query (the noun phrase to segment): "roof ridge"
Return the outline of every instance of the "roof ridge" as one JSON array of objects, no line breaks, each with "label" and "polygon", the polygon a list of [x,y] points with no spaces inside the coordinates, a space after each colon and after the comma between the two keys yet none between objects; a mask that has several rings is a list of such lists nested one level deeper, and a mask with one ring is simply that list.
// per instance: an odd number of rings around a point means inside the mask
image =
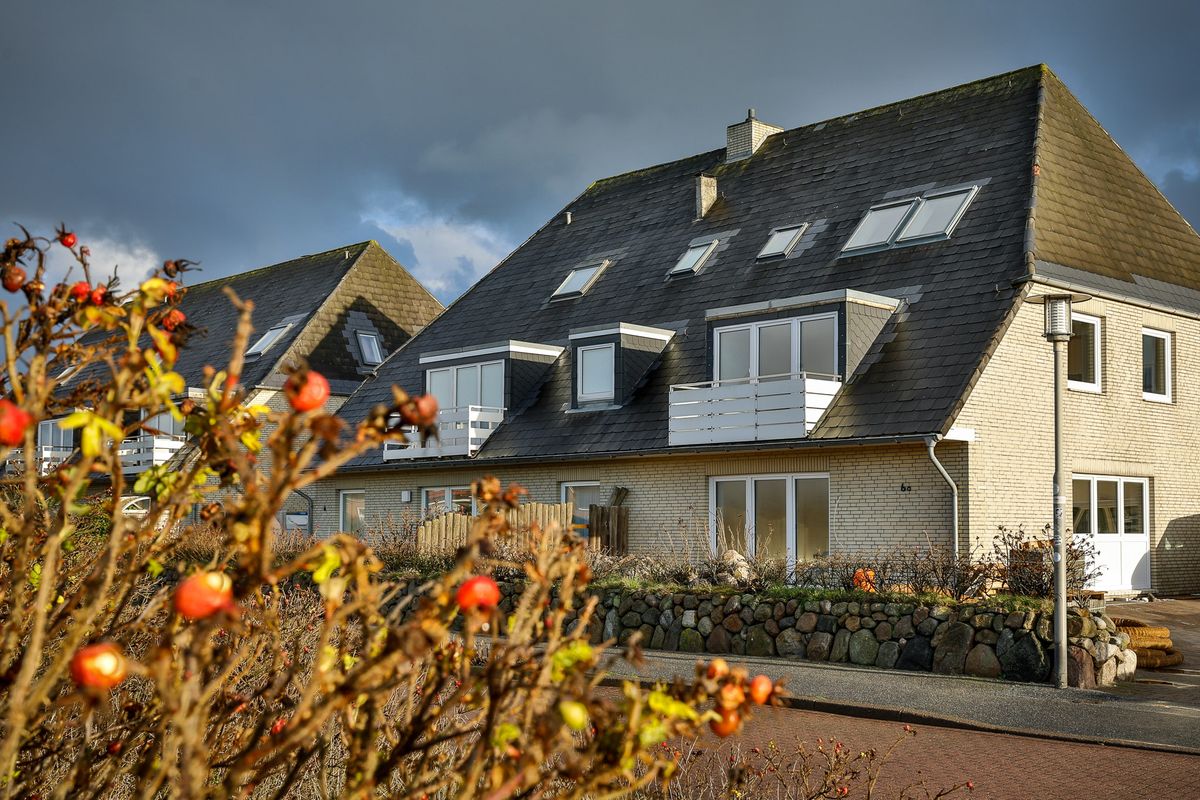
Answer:
[{"label": "roof ridge", "polygon": [[372,244],[379,245],[374,239],[370,239],[355,243],[332,248],[314,253],[302,255],[283,261],[212,279],[193,284],[188,287],[190,291],[237,278],[241,278],[259,274],[305,260],[327,255],[340,251],[347,251],[358,248],[362,249],[353,257],[356,258]]},{"label": "roof ridge", "polygon": [[[941,95],[960,92],[989,83],[997,82],[1035,71],[1039,72],[1039,81],[1047,74],[1054,75],[1053,71],[1043,62],[931,91],[860,110],[851,112],[785,129],[770,135],[768,139],[838,122],[882,113],[899,106],[929,99]],[[599,185],[638,174],[669,168],[690,160],[708,157],[724,152],[726,148],[722,147],[644,167],[637,168],[597,179],[588,186],[584,193]]]}]

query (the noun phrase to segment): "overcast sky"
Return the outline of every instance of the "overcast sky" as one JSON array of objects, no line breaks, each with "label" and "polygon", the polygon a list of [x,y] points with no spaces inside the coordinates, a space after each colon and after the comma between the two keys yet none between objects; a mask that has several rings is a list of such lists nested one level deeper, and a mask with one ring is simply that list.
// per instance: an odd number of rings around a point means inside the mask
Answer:
[{"label": "overcast sky", "polygon": [[702,2],[523,0],[404,2],[400,0],[106,0],[2,0],[0,58],[0,224],[18,221],[45,229],[65,219],[102,260],[138,274],[170,255],[201,260],[205,277],[215,277],[375,237],[445,301],[458,295],[596,178],[724,146],[724,128],[754,106],[766,122],[793,127],[1031,64],[1046,61],[1192,223],[1200,224],[1200,3],[1090,2]]}]

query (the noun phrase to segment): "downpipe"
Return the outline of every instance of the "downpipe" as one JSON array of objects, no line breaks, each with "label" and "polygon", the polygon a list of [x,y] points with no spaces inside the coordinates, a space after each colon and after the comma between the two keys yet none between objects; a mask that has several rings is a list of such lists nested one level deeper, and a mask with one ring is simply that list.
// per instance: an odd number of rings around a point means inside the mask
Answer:
[{"label": "downpipe", "polygon": [[952,554],[956,563],[959,556],[959,491],[957,485],[935,454],[935,447],[941,436],[930,436],[925,439],[929,459],[941,475],[950,489],[952,504],[952,517],[951,521],[952,541]]}]

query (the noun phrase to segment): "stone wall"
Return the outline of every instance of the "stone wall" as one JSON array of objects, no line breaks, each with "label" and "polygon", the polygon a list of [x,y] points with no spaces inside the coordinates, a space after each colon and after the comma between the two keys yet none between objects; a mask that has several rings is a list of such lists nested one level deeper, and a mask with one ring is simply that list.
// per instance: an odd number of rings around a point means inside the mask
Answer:
[{"label": "stone wall", "polygon": [[[755,595],[697,591],[688,592],[597,590],[600,600],[591,631],[593,641],[612,639],[623,645],[637,632],[647,648],[683,652],[784,658],[1013,680],[1043,682],[1052,678],[1053,646],[1052,614],[1045,612],[1010,612],[986,604],[953,606],[887,602],[775,600]],[[1105,614],[1073,609],[1068,619],[1071,658],[1068,665],[1071,685],[1086,688],[1132,678],[1137,656],[1128,646],[1129,641]],[[503,611],[511,607],[508,598],[518,587],[504,586]]]}]

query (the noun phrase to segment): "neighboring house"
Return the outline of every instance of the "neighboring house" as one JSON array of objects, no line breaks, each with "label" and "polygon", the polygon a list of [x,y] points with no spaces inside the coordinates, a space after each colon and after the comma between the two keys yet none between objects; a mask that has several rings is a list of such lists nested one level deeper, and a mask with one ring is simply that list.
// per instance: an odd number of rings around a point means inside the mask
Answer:
[{"label": "neighboring house", "polygon": [[1073,476],[1075,529],[1095,538],[1106,573],[1097,587],[1115,592],[1200,590],[1200,238],[1047,67],[1037,66],[785,132],[751,117],[729,127],[726,148],[595,182],[371,376],[338,413],[357,422],[393,385],[437,394],[441,407],[441,446],[388,446],[315,488],[316,530],[359,529],[391,515],[434,505],[470,508],[468,481],[487,472],[525,484],[534,500],[604,504],[621,487],[633,550],[664,553],[702,552],[729,542],[798,560],[824,552],[944,546],[989,554],[999,525],[1038,530],[1051,520],[1052,349],[1042,336],[1042,310],[1028,296],[1067,288],[1093,295],[1078,311],[1067,367],[1065,460]]},{"label": "neighboring house", "polygon": [[[328,408],[334,411],[388,355],[411,339],[443,310],[442,304],[376,242],[369,241],[190,286],[179,306],[196,330],[180,353],[176,369],[184,378],[189,393],[202,396],[205,366],[222,368],[229,363],[238,314],[224,290],[229,286],[241,299],[254,302],[254,329],[246,355],[241,384],[249,391],[249,402],[279,410],[288,407],[282,391],[285,367],[303,359],[329,379],[332,393]],[[165,413],[146,422],[161,433],[147,433],[125,440],[120,452],[127,474],[134,475],[184,455],[186,443],[181,424]],[[41,422],[38,433],[39,459],[43,472],[70,456],[75,447],[74,432],[61,429],[55,419]],[[308,504],[299,496],[289,503],[290,525],[309,528]],[[94,367],[70,379],[103,378],[103,368]]]}]

